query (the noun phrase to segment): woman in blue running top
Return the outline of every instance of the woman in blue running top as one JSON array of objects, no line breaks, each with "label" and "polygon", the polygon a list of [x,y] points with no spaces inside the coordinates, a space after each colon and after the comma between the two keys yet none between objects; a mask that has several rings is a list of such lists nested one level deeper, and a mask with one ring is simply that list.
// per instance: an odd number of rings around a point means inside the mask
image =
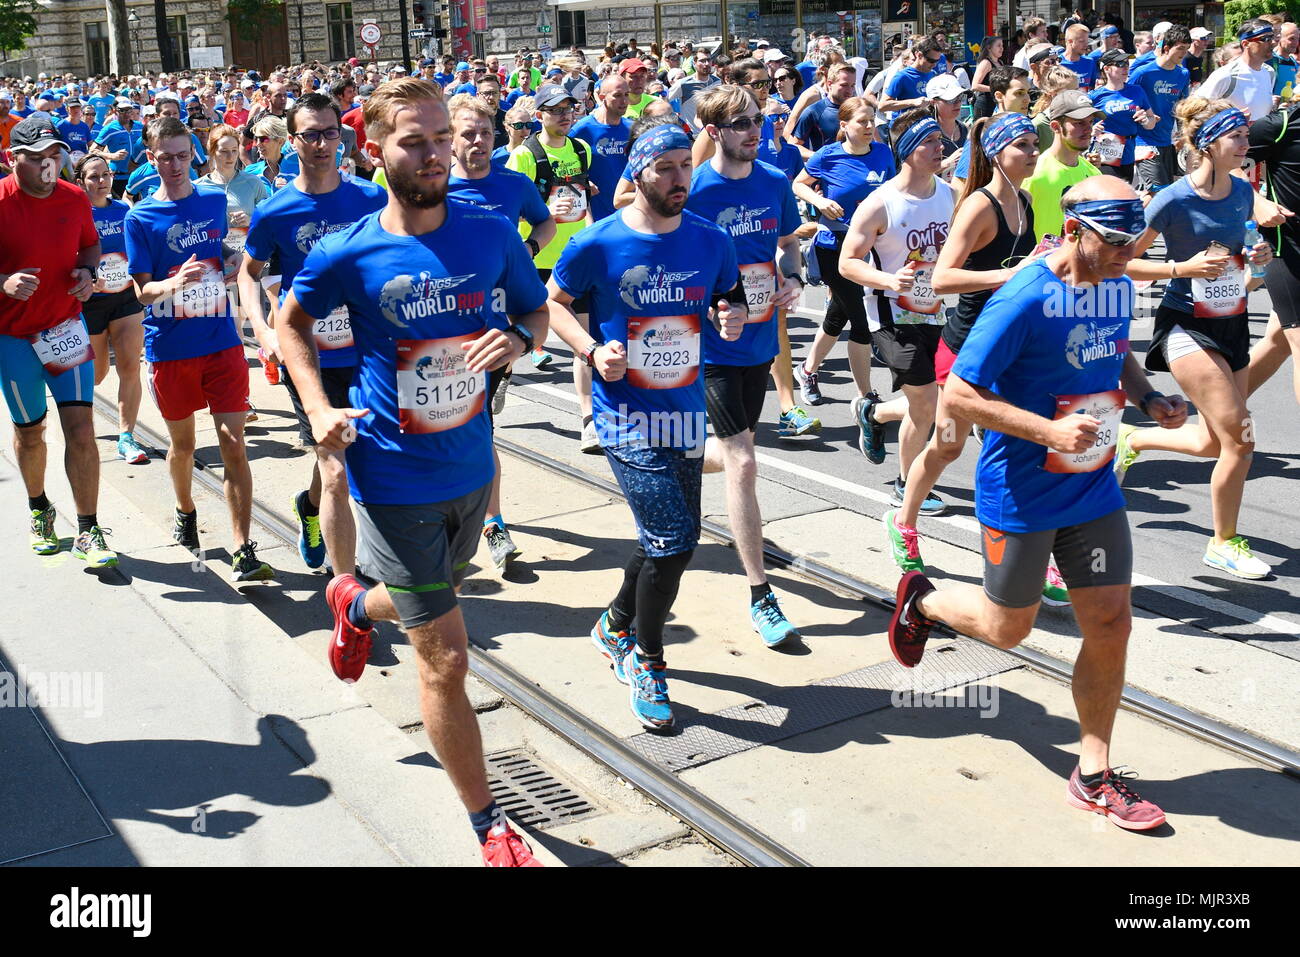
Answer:
[{"label": "woman in blue running top", "polygon": [[838,264],[841,248],[856,207],[895,173],[894,157],[888,146],[874,139],[875,110],[864,98],[850,97],[838,108],[839,130],[837,141],[816,151],[792,183],[794,194],[820,211],[820,227],[812,245],[822,279],[830,289],[825,318],[808,356],[795,370],[805,404],[822,404],[816,372],[838,339],[846,324],[850,327],[848,354],[850,366],[860,396],[870,391],[871,340],[861,286],[840,276]]},{"label": "woman in blue running top", "polygon": [[75,168],[76,181],[88,195],[97,232],[100,238],[101,256],[93,293],[83,306],[83,315],[91,338],[96,386],[106,378],[109,367],[109,345],[111,341],[118,378],[119,457],[132,464],[142,464],[149,458],[133,436],[142,395],[140,357],[144,339],[143,308],[138,300],[129,270],[125,248],[124,221],[130,207],[124,202],[111,197],[114,175],[107,158],[99,154],[89,154],[80,159]]},{"label": "woman in blue running top", "polygon": [[1240,578],[1259,579],[1271,573],[1268,565],[1255,557],[1236,527],[1254,448],[1253,428],[1246,402],[1250,343],[1246,295],[1263,281],[1251,275],[1251,264],[1262,266],[1272,258],[1271,248],[1262,241],[1245,250],[1246,222],[1251,218],[1254,193],[1247,180],[1231,175],[1240,168],[1249,148],[1248,118],[1226,100],[1191,97],[1178,104],[1179,146],[1189,151],[1195,166],[1192,172],[1159,192],[1147,208],[1147,229],[1137,244],[1139,257],[1162,234],[1168,262],[1162,264],[1134,258],[1128,274],[1135,279],[1170,279],[1157,315],[1145,366],[1152,371],[1170,371],[1196,408],[1199,421],[1169,431],[1121,426],[1115,462],[1121,477],[1144,450],[1164,450],[1217,460],[1210,479],[1214,531],[1203,557],[1204,563]]}]

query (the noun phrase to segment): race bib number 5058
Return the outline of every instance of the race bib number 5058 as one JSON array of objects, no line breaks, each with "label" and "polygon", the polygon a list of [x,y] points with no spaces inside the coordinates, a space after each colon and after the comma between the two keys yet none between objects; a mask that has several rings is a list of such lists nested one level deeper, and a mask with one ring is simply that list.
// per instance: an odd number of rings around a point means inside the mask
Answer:
[{"label": "race bib number 5058", "polygon": [[425,434],[445,431],[466,424],[483,410],[488,373],[467,371],[464,344],[480,337],[483,330],[461,336],[427,340],[398,340],[396,344],[396,372],[400,430],[407,434]]}]

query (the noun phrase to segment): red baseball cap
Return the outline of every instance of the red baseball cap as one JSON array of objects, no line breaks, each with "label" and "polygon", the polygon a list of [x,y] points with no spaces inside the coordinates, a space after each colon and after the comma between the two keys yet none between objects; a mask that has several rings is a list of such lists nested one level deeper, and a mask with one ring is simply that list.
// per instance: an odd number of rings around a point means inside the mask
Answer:
[{"label": "red baseball cap", "polygon": [[637,58],[630,58],[622,61],[619,65],[618,72],[625,74],[632,74],[644,69],[649,70],[644,62]]}]

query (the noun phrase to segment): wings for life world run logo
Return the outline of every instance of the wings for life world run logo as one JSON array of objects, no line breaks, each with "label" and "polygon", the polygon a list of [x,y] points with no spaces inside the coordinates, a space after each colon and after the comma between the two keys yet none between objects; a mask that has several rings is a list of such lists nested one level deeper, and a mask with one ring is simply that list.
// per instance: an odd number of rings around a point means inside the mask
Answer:
[{"label": "wings for life world run logo", "polygon": [[670,271],[661,266],[637,265],[625,271],[619,281],[620,298],[634,310],[656,305],[704,302],[708,291],[702,286],[681,286],[686,280],[698,274],[698,270],[686,271]]},{"label": "wings for life world run logo", "polygon": [[716,224],[727,231],[733,238],[760,232],[775,232],[779,226],[776,216],[764,217],[773,207],[752,208],[745,205],[737,207],[729,207],[722,210],[716,218]]},{"label": "wings for life world run logo", "polygon": [[407,329],[412,321],[438,316],[454,316],[477,315],[486,308],[498,314],[505,315],[505,292],[499,288],[492,290],[490,303],[484,289],[457,291],[466,281],[475,278],[475,273],[456,276],[434,276],[422,271],[418,276],[399,275],[387,281],[382,287],[379,299],[380,314],[398,328]]},{"label": "wings for life world run logo", "polygon": [[208,220],[203,222],[178,222],[168,228],[165,235],[165,241],[168,248],[176,254],[186,256],[193,252],[195,247],[211,240],[221,240],[221,227],[214,226],[215,220]]},{"label": "wings for life world run logo", "polygon": [[310,253],[316,244],[327,235],[347,228],[352,223],[331,224],[323,220],[316,222],[308,222],[299,226],[295,233],[295,243],[299,251],[305,255]]},{"label": "wings for life world run logo", "polygon": [[1081,372],[1087,363],[1125,354],[1129,351],[1128,337],[1114,338],[1117,333],[1123,335],[1132,318],[1133,288],[1131,281],[1122,280],[1104,282],[1091,286],[1070,287],[1058,282],[1050,283],[1043,305],[1044,316],[1083,320],[1072,327],[1067,334],[1064,353],[1066,361]]}]

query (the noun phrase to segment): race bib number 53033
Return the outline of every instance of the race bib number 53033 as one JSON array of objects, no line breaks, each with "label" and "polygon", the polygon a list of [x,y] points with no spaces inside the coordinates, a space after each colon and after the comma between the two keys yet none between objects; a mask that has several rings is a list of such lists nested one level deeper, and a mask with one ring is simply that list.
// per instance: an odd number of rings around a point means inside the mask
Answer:
[{"label": "race bib number 53033", "polygon": [[463,344],[478,339],[483,330],[461,336],[427,340],[398,340],[396,344],[396,372],[400,430],[406,434],[429,434],[456,428],[469,422],[483,410],[488,373],[467,371]]}]

